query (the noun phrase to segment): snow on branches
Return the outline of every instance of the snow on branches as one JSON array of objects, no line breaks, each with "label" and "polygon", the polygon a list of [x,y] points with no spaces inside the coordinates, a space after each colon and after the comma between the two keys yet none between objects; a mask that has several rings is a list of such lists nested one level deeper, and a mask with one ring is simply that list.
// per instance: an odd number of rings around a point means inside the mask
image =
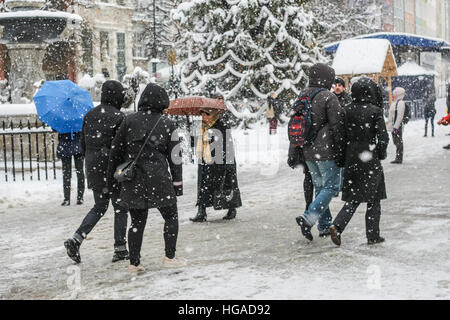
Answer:
[{"label": "snow on branches", "polygon": [[326,28],[296,0],[194,0],[179,5],[172,13],[172,18],[185,30],[179,45],[188,53],[182,68],[181,88],[187,93],[203,93],[207,81],[215,81],[218,93],[228,100],[241,97],[265,99],[273,91],[282,96],[294,97],[306,85],[306,70],[316,62],[326,62],[315,42],[317,38]]}]

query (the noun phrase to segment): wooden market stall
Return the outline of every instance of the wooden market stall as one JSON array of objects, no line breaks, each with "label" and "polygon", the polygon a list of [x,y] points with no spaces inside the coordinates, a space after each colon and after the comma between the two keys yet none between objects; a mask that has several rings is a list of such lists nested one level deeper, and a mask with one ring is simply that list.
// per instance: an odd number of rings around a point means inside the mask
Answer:
[{"label": "wooden market stall", "polygon": [[397,67],[390,42],[385,39],[353,39],[341,41],[336,53],[332,66],[338,76],[344,79],[346,83],[346,87],[349,89],[350,80],[355,77],[364,76],[371,78],[378,83],[380,79],[384,79],[387,83],[389,88],[389,104],[392,104],[392,77],[397,76]]}]

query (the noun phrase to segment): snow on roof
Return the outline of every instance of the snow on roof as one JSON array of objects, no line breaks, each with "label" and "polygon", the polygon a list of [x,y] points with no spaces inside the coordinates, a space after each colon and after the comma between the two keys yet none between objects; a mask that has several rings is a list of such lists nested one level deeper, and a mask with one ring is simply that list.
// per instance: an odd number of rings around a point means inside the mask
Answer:
[{"label": "snow on roof", "polygon": [[34,103],[29,103],[31,104],[0,104],[0,116],[23,115],[29,115],[36,114],[36,109]]},{"label": "snow on roof", "polygon": [[398,75],[400,76],[404,76],[425,75],[435,75],[438,74],[434,71],[427,70],[419,65],[415,62],[411,60],[408,60],[408,61],[398,68]]},{"label": "snow on roof", "polygon": [[381,73],[383,69],[390,44],[389,40],[383,39],[358,39],[356,40],[345,40],[341,42],[337,51],[332,65],[337,75],[356,74],[366,74]]},{"label": "snow on roof", "polygon": [[55,11],[33,10],[26,10],[22,11],[18,11],[4,12],[0,13],[0,18],[11,18],[34,17],[52,17],[57,18],[61,17],[65,18],[69,20],[74,20],[83,21],[82,17],[76,14],[66,13],[68,12]]}]

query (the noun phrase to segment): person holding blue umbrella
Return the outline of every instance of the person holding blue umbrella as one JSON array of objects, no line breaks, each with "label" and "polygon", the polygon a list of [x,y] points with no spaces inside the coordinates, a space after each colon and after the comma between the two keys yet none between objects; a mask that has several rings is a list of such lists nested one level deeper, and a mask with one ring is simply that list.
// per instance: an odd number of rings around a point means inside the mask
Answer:
[{"label": "person holding blue umbrella", "polygon": [[63,186],[64,200],[62,204],[64,207],[70,205],[70,183],[72,172],[72,157],[74,157],[78,180],[77,204],[82,204],[85,186],[83,163],[84,158],[81,151],[80,136],[84,117],[88,111],[94,107],[91,97],[88,91],[78,86],[70,80],[59,80],[57,81],[46,81],[33,98],[39,119],[50,126],[53,130],[58,132],[58,139],[57,156],[62,160],[63,174]]},{"label": "person holding blue umbrella", "polygon": [[82,152],[80,140],[81,132],[75,132],[73,133],[58,133],[57,157],[62,160],[63,182],[63,187],[64,201],[60,204],[63,206],[69,206],[70,204],[71,183],[72,171],[72,159],[73,157],[77,178],[77,205],[83,204],[83,199],[85,188],[84,161],[84,156]]}]

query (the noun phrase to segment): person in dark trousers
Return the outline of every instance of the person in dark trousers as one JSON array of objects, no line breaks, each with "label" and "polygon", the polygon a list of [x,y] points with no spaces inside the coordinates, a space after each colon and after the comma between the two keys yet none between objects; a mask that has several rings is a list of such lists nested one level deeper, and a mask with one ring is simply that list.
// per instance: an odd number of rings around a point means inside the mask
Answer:
[{"label": "person in dark trousers", "polygon": [[118,201],[119,197],[119,191],[117,187],[111,190],[106,190],[106,175],[110,150],[112,141],[121,123],[125,117],[120,110],[125,101],[125,89],[119,81],[109,80],[102,85],[101,104],[89,111],[84,118],[81,136],[81,145],[83,153],[85,157],[88,188],[93,190],[95,205],[88,213],[72,237],[66,240],[64,244],[67,250],[68,256],[77,263],[81,262],[79,249],[83,241],[107,211],[111,199],[115,214],[114,219],[114,253],[112,262],[128,259],[128,253],[126,245],[127,213],[127,209],[120,205]]},{"label": "person in dark trousers", "polygon": [[283,109],[283,104],[281,100],[277,99],[277,96],[275,92],[272,92],[270,96],[267,98],[267,102],[266,117],[268,119],[269,123],[269,134],[276,134],[277,130],[278,122],[283,123],[283,122],[280,117],[282,113]]},{"label": "person in dark trousers", "polygon": [[404,149],[403,144],[403,129],[404,131],[403,119],[405,111],[406,106],[403,100],[406,94],[406,90],[400,87],[396,87],[393,91],[393,96],[394,100],[391,106],[390,105],[389,113],[387,129],[391,132],[393,141],[396,147],[396,157],[394,161],[391,161],[391,163],[398,164],[402,164],[403,160]]},{"label": "person in dark trousers", "polygon": [[352,100],[350,96],[346,93],[346,85],[345,80],[339,77],[335,79],[333,91],[337,97],[342,108],[343,107],[344,107],[352,102]]},{"label": "person in dark trousers", "polygon": [[333,197],[339,193],[341,185],[341,161],[338,159],[342,153],[342,145],[343,141],[344,109],[342,108],[336,95],[329,91],[335,79],[335,74],[334,69],[325,64],[319,63],[312,66],[310,70],[309,80],[309,84],[305,91],[308,94],[321,88],[326,90],[319,92],[311,102],[312,110],[312,117],[313,129],[316,134],[315,140],[310,144],[303,146],[304,157],[309,170],[311,174],[315,192],[315,198],[306,211],[296,218],[297,223],[301,228],[302,235],[307,239],[312,241],[313,237],[310,230],[317,221],[318,223],[319,235],[326,236],[329,232],[329,228],[332,218],[329,205]]},{"label": "person in dark trousers", "polygon": [[425,126],[425,132],[424,137],[427,137],[428,129],[428,120],[430,121],[431,127],[431,136],[434,137],[434,119],[436,112],[435,106],[436,98],[435,94],[430,90],[427,90],[425,97],[425,106],[424,110]]},{"label": "person in dark trousers", "polygon": [[[124,162],[135,159],[142,146],[144,146],[142,153],[136,162],[134,177],[120,184],[120,203],[128,208],[131,216],[131,225],[128,231],[128,242],[130,261],[129,272],[134,273],[141,272],[145,270],[141,263],[140,253],[149,209],[157,208],[165,221],[164,228],[165,254],[163,261],[164,266],[179,266],[183,263],[175,258],[176,246],[178,234],[178,220],[177,197],[182,195],[182,162],[180,141],[175,123],[161,112],[169,106],[169,99],[165,90],[156,84],[150,83],[145,88],[138,103],[138,112],[128,115],[122,123],[112,143],[108,166],[107,181],[108,189],[116,188],[117,182],[114,178],[114,173],[117,167]],[[146,137],[150,137],[145,145]]]},{"label": "person in dark trousers", "polygon": [[230,197],[222,207],[229,210],[223,218],[225,220],[230,220],[235,218],[237,213],[236,209],[242,205],[238,183],[234,149],[229,118],[227,114],[220,114],[214,110],[202,110],[202,127],[196,142],[196,154],[199,162],[198,167],[197,200],[198,211],[195,217],[189,219],[194,222],[205,222],[207,218],[206,208],[214,206],[214,203],[226,193]]},{"label": "person in dark trousers", "polygon": [[84,161],[81,144],[81,132],[76,132],[72,133],[58,133],[57,157],[61,159],[62,163],[63,181],[63,187],[64,201],[60,204],[63,206],[69,206],[70,202],[72,169],[72,159],[73,157],[77,176],[77,204],[79,205],[83,204],[83,199],[85,188]]},{"label": "person in dark trousers", "polygon": [[353,103],[346,106],[345,118],[346,130],[345,134],[347,145],[345,153],[344,181],[342,195],[342,200],[346,202],[330,226],[331,240],[337,245],[341,245],[341,235],[358,207],[362,203],[367,202],[366,221],[366,233],[368,244],[373,244],[383,242],[384,238],[380,236],[380,230],[379,226],[381,213],[380,200],[386,199],[386,192],[383,169],[381,162],[387,155],[386,151],[389,141],[389,136],[387,132],[383,115],[383,109],[378,106],[382,103],[377,98],[377,84],[368,78],[363,77],[352,86],[352,95]]},{"label": "person in dark trousers", "polygon": [[306,206],[305,210],[307,210],[310,204],[312,203],[314,194],[314,187],[312,179],[311,174],[308,169],[308,167],[304,158],[303,149],[297,146],[297,147],[290,144],[288,154],[288,165],[294,170],[298,165],[302,166],[304,175],[303,186],[304,197]]}]

